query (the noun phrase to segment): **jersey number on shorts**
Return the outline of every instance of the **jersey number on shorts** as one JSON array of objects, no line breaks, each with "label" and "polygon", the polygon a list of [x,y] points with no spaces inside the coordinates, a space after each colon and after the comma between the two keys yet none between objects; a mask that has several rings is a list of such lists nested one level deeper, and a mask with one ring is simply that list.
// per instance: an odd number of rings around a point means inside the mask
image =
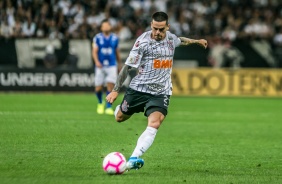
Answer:
[{"label": "jersey number on shorts", "polygon": [[168,104],[169,100],[167,95],[164,95],[164,106],[167,107],[168,107]]}]

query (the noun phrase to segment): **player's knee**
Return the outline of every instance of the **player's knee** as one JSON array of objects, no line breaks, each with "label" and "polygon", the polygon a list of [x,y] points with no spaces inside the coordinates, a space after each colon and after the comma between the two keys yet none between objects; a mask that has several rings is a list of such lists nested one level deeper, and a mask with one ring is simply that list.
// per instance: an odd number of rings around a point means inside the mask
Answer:
[{"label": "player's knee", "polygon": [[149,122],[148,125],[150,127],[154,127],[152,128],[158,129],[160,127],[161,123],[159,120],[159,122],[155,121],[157,122]]},{"label": "player's knee", "polygon": [[155,112],[151,114],[150,115],[148,118],[148,126],[158,129],[160,126],[165,117],[164,115],[158,112]]},{"label": "player's knee", "polygon": [[122,117],[119,116],[115,117],[116,121],[120,123],[121,122],[125,121],[126,120]]},{"label": "player's knee", "polygon": [[127,115],[123,114],[120,110],[120,112],[116,114],[115,118],[117,122],[121,122],[125,121],[131,117],[131,115]]},{"label": "player's knee", "polygon": [[101,86],[96,86],[95,88],[95,92],[99,92],[103,90],[103,87]]}]

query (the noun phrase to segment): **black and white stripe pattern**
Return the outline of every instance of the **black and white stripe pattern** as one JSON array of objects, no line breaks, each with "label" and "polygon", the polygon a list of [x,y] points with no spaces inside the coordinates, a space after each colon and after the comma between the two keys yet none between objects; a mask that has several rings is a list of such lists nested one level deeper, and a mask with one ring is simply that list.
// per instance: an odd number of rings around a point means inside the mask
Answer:
[{"label": "black and white stripe pattern", "polygon": [[173,58],[174,52],[176,47],[180,45],[180,39],[175,35],[167,31],[165,39],[161,41],[157,41],[151,38],[151,30],[142,34],[136,41],[125,63],[125,64],[139,69],[139,73],[132,80],[129,86],[131,88],[138,91],[153,94],[162,94],[171,95],[172,93],[171,75],[172,69],[171,67],[164,67],[154,68],[154,60],[159,60],[161,63],[167,60],[173,62]]}]

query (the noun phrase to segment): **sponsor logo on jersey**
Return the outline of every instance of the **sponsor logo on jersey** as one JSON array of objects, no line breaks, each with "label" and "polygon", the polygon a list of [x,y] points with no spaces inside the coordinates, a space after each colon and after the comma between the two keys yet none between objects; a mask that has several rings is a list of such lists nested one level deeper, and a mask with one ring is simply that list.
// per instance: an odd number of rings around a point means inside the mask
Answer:
[{"label": "sponsor logo on jersey", "polygon": [[171,54],[164,54],[162,55],[161,53],[157,52],[151,52],[153,53],[149,53],[148,55],[155,58],[166,57],[174,58],[173,57],[173,55]]},{"label": "sponsor logo on jersey", "polygon": [[161,91],[166,87],[163,85],[158,84],[154,83],[150,83],[152,84],[147,84],[147,88],[151,90],[152,91],[157,91],[155,92],[160,91]]},{"label": "sponsor logo on jersey", "polygon": [[105,55],[110,55],[114,52],[113,51],[111,47],[106,47],[108,48],[105,47],[103,48],[101,48],[101,53]]},{"label": "sponsor logo on jersey", "polygon": [[155,59],[153,62],[153,68],[155,69],[168,68],[172,68],[172,63],[173,63],[171,59],[167,60],[163,60]]},{"label": "sponsor logo on jersey", "polygon": [[155,53],[152,53],[152,56],[155,58],[160,58],[161,57],[161,53],[157,52],[153,52]]}]

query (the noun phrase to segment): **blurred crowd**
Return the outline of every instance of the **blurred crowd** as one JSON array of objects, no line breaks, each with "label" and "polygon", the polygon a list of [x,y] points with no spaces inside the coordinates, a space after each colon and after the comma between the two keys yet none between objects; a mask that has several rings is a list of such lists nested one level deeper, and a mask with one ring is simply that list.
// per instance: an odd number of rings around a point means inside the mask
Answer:
[{"label": "blurred crowd", "polygon": [[[211,50],[209,61],[211,66],[222,66],[221,58],[225,57],[230,58],[234,62],[236,66],[243,60],[239,52],[235,47],[232,51],[232,43],[237,40],[264,40],[272,47],[278,60],[282,63],[282,0],[0,0],[0,38],[4,39],[15,38],[33,38],[66,39],[87,39],[92,40],[93,36],[99,32],[99,25],[103,19],[108,18],[113,26],[113,30],[119,37],[123,41],[134,39],[145,31],[150,29],[151,15],[157,11],[165,11],[169,14],[170,31],[179,36],[184,36],[197,39],[202,38],[208,39]],[[259,50],[264,49],[261,44]],[[270,58],[265,54],[265,58]],[[275,66],[273,63],[269,66]]]},{"label": "blurred crowd", "polygon": [[9,38],[12,37],[20,38],[25,37],[69,39],[67,38],[90,39],[99,31],[99,24],[103,19],[108,18],[111,20],[114,30],[119,36],[123,40],[135,38],[150,27],[151,14],[156,11],[164,11],[169,14],[171,29],[175,34],[190,37],[217,36],[231,40],[238,38],[250,37],[272,39],[273,43],[278,44],[282,44],[282,2],[278,0],[177,0],[79,0],[0,0],[0,29],[1,37]]}]

